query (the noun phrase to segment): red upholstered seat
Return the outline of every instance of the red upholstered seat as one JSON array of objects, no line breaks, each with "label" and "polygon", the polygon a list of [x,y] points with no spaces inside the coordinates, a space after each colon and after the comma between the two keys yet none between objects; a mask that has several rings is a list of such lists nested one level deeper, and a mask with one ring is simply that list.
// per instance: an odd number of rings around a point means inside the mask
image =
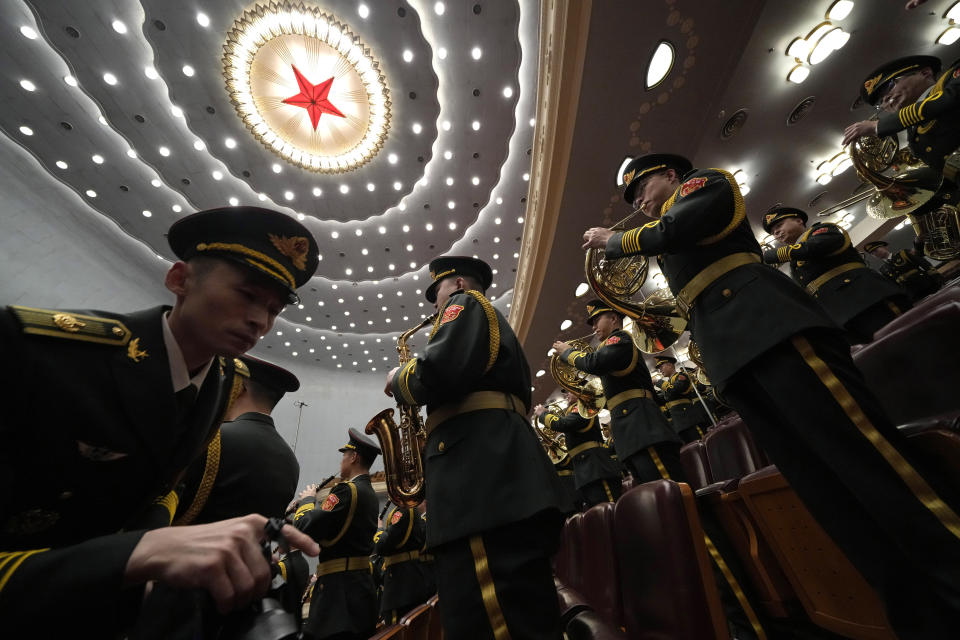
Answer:
[{"label": "red upholstered seat", "polygon": [[703,442],[698,440],[687,444],[682,447],[680,451],[680,461],[688,481],[695,491],[712,483],[706,452]]},{"label": "red upholstered seat", "polygon": [[711,478],[715,482],[739,478],[765,466],[768,462],[753,440],[746,425],[738,416],[735,420],[728,421],[707,433],[702,441],[705,449]]},{"label": "red upholstered seat", "polygon": [[[957,391],[960,387],[960,368],[951,356],[960,352],[960,300],[947,300],[922,315],[910,314],[909,322],[898,323],[897,328],[884,335],[856,353],[853,360],[863,373],[868,385],[880,401],[887,414],[894,423],[902,424],[957,410],[958,406]],[[917,371],[917,363],[926,363],[926,367],[936,367],[927,375]]]},{"label": "red upholstered seat", "polygon": [[935,308],[950,302],[960,302],[960,287],[954,285],[945,287],[920,301],[912,308],[877,331],[874,337],[874,341],[881,339],[891,333],[916,322],[926,316]]},{"label": "red upholstered seat", "polygon": [[628,637],[622,630],[611,625],[594,611],[585,611],[576,616],[567,624],[565,636],[568,640],[623,640]]},{"label": "red upholstered seat", "polygon": [[581,543],[580,526],[582,517],[582,513],[576,513],[568,518],[561,531],[559,546],[554,563],[554,573],[561,583],[565,586],[579,591],[581,578],[580,561],[580,551]]},{"label": "red upholstered seat", "polygon": [[580,524],[581,544],[581,563],[582,579],[580,591],[591,608],[595,610],[600,617],[616,627],[621,626],[623,613],[620,592],[618,562],[614,539],[614,503],[605,502],[594,506],[584,513]]},{"label": "red upholstered seat", "polygon": [[443,640],[442,620],[439,605],[438,596],[436,593],[426,602],[432,609],[428,626],[428,640]]},{"label": "red upholstered seat", "polygon": [[414,608],[401,618],[399,624],[409,629],[405,640],[428,640],[429,632],[429,624],[432,608],[429,604],[423,604]]},{"label": "red upholstered seat", "polygon": [[624,494],[616,504],[614,513],[616,552],[620,562],[620,578],[625,626],[629,639],[669,638],[673,640],[705,640],[729,637],[703,538],[703,534],[692,491],[688,485],[666,480],[644,483]]},{"label": "red upholstered seat", "polygon": [[898,427],[899,431],[906,436],[911,448],[923,463],[921,471],[928,469],[942,478],[952,486],[960,488],[960,411],[926,420],[906,424]]},{"label": "red upholstered seat", "polygon": [[398,623],[385,628],[376,633],[373,637],[372,635],[369,640],[409,640],[408,629],[404,626]]}]

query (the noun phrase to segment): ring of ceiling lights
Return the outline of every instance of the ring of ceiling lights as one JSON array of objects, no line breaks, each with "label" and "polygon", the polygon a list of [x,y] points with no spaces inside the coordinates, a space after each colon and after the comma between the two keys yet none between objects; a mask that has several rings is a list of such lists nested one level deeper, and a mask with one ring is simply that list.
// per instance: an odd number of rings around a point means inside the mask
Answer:
[{"label": "ring of ceiling lights", "polygon": [[[244,12],[235,22],[224,43],[223,72],[230,98],[239,116],[256,139],[267,149],[301,168],[320,173],[342,173],[364,165],[381,149],[389,129],[391,115],[389,93],[378,61],[346,25],[315,7],[294,6],[284,2],[256,6]],[[329,79],[305,77],[299,69],[328,69]],[[300,96],[290,96],[290,85],[301,89]],[[308,93],[322,87],[322,100]],[[318,101],[323,110],[316,118],[310,108],[317,109]]]}]

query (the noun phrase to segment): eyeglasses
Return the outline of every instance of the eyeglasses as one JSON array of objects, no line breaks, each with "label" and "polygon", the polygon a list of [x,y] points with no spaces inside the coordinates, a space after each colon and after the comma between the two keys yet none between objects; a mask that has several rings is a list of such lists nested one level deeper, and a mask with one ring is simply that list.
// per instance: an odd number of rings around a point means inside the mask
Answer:
[{"label": "eyeglasses", "polygon": [[888,81],[881,87],[878,93],[880,97],[877,103],[877,109],[882,109],[883,106],[887,101],[893,89],[904,79],[915,75],[920,72],[914,72],[899,76]]}]

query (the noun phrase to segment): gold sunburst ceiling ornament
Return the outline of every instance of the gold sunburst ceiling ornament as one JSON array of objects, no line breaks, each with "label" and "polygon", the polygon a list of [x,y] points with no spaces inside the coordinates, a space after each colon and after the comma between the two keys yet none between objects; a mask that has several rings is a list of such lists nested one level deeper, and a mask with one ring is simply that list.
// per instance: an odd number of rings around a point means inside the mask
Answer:
[{"label": "gold sunburst ceiling ornament", "polygon": [[223,61],[226,86],[237,112],[248,128],[263,145],[289,162],[309,170],[325,173],[340,173],[359,167],[371,159],[381,148],[387,135],[391,115],[389,93],[378,63],[356,35],[334,17],[314,7],[273,2],[246,10],[234,23],[225,43]]}]

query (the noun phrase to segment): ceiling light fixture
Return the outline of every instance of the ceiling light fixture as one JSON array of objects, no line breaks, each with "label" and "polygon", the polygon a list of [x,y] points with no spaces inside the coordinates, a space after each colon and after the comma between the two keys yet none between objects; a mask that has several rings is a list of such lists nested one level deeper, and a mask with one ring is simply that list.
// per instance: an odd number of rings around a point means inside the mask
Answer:
[{"label": "ceiling light fixture", "polygon": [[23,134],[27,136],[32,136],[34,132],[31,128],[25,125],[19,127],[19,131]]},{"label": "ceiling light fixture", "polygon": [[182,68],[182,72],[185,76],[189,77],[193,77],[195,75],[195,71],[193,67],[189,65],[184,65]]},{"label": "ceiling light fixture", "polygon": [[648,64],[645,83],[645,89],[649,90],[659,85],[669,74],[672,69],[675,57],[674,46],[669,42],[664,40],[659,42]]},{"label": "ceiling light fixture", "polygon": [[199,25],[203,27],[208,27],[210,23],[209,17],[206,14],[198,12],[196,16],[196,19]]},{"label": "ceiling light fixture", "polygon": [[112,86],[117,84],[118,80],[114,74],[108,72],[103,74],[103,78],[104,82]]},{"label": "ceiling light fixture", "polygon": [[[948,45],[954,44],[960,37],[960,27],[951,25],[940,34],[935,41],[937,44]],[[960,4],[956,5],[960,7]]]},{"label": "ceiling light fixture", "polygon": [[144,73],[148,79],[155,80],[159,78],[159,75],[155,68],[150,66],[144,68]]},{"label": "ceiling light fixture", "polygon": [[232,138],[226,138],[224,142],[225,146],[229,149],[234,149],[237,145],[236,141]]},{"label": "ceiling light fixture", "polygon": [[119,34],[127,34],[127,29],[126,25],[122,22],[118,20],[114,20],[111,25],[115,32]]},{"label": "ceiling light fixture", "polygon": [[368,6],[364,4],[360,4],[358,7],[358,14],[362,19],[366,19],[369,17],[370,11]]},{"label": "ceiling light fixture", "polygon": [[94,163],[97,164],[104,164],[104,157],[98,154],[94,154],[91,158]]},{"label": "ceiling light fixture", "polygon": [[831,4],[826,13],[826,19],[831,20],[840,21],[847,17],[853,8],[855,3],[851,0],[837,0]]},{"label": "ceiling light fixture", "polygon": [[66,170],[68,168],[68,164],[61,160],[56,161],[56,166],[62,170]]},{"label": "ceiling light fixture", "polygon": [[446,59],[447,55],[447,49],[443,47],[439,47],[437,51],[437,55],[441,60]]},{"label": "ceiling light fixture", "polygon": [[477,46],[476,46],[471,49],[471,57],[475,60],[479,60],[482,56],[482,50]]},{"label": "ceiling light fixture", "polygon": [[22,79],[19,84],[25,90],[31,92],[35,91],[36,85],[31,81],[26,79]]},{"label": "ceiling light fixture", "polygon": [[78,82],[74,76],[70,75],[67,75],[63,77],[64,82],[70,86],[74,87],[78,87]]},{"label": "ceiling light fixture", "polygon": [[37,38],[38,36],[37,32],[32,28],[28,26],[24,25],[25,26],[21,26],[19,30],[22,35],[28,39],[32,40]]}]

